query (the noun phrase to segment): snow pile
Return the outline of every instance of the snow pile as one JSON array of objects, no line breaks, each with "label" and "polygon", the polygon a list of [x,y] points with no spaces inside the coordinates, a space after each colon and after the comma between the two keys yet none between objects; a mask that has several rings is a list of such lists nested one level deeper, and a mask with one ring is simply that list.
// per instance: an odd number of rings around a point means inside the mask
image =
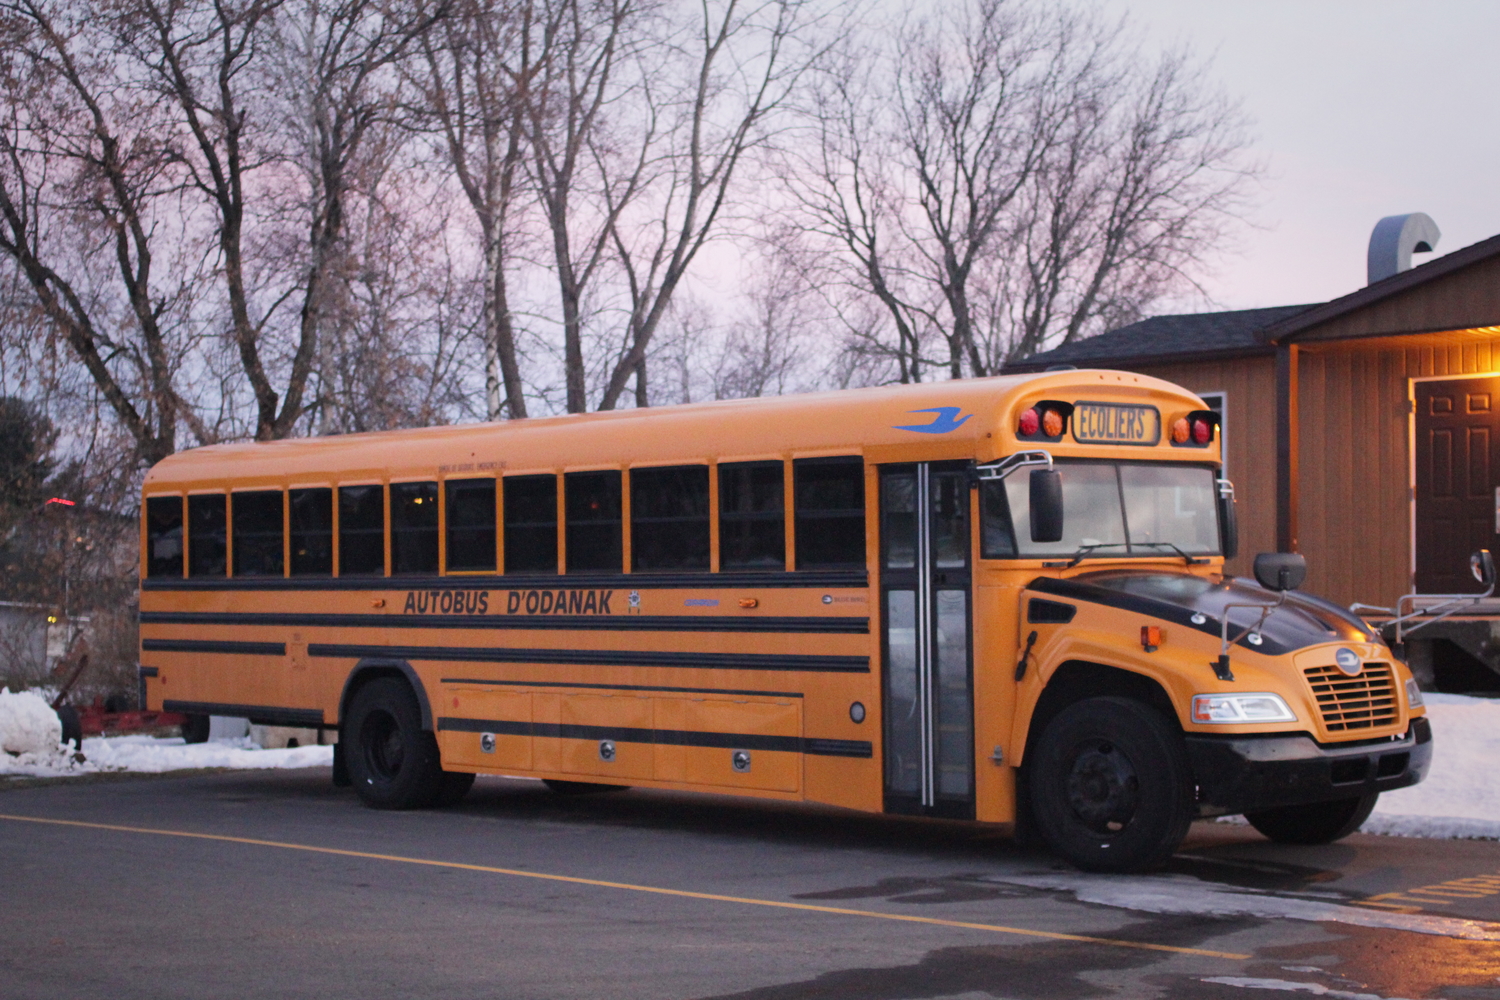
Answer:
[{"label": "snow pile", "polygon": [[1434,734],[1432,765],[1425,780],[1416,786],[1383,794],[1372,816],[1362,825],[1362,832],[1402,836],[1449,838],[1500,838],[1500,776],[1495,767],[1500,758],[1500,699],[1429,693],[1424,695]]},{"label": "snow pile", "polygon": [[6,688],[0,687],[0,749],[8,754],[45,755],[57,755],[62,736],[61,722],[49,704],[36,694],[29,692],[12,693]]},{"label": "snow pile", "polygon": [[157,773],[180,770],[211,768],[246,769],[331,767],[333,747],[313,746],[265,751],[246,737],[188,745],[180,738],[162,738],[134,735],[115,737],[92,737],[83,739],[81,755],[69,754],[65,745],[56,752],[30,752],[17,755],[0,754],[0,775],[39,777],[58,777],[122,771]]}]

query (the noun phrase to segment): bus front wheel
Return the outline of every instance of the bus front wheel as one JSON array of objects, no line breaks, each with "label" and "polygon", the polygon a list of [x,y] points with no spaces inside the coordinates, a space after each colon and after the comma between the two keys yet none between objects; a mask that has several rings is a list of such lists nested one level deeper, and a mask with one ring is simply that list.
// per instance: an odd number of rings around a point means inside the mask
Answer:
[{"label": "bus front wheel", "polygon": [[1095,697],[1068,706],[1047,724],[1031,754],[1029,783],[1034,818],[1041,837],[1053,851],[1082,870],[1104,872],[1138,872],[1164,864],[1182,842],[1195,813],[1191,769],[1180,731],[1156,710],[1139,701],[1116,697]]},{"label": "bus front wheel", "polygon": [[1251,812],[1244,815],[1252,827],[1271,840],[1281,843],[1311,845],[1331,843],[1356,831],[1369,817],[1379,797],[1378,791],[1351,798]]},{"label": "bus front wheel", "polygon": [[354,696],[341,740],[349,740],[346,760],[353,786],[365,805],[383,809],[409,809],[433,806],[445,797],[445,775],[441,767],[439,751],[433,733],[422,730],[420,708],[409,686],[402,680],[384,676],[363,686]]}]

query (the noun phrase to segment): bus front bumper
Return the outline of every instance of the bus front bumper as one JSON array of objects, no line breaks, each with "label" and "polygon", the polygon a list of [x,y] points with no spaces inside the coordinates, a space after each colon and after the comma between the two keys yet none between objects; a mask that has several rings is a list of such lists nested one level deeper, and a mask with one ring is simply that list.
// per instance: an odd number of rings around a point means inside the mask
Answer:
[{"label": "bus front bumper", "polygon": [[1412,719],[1408,731],[1401,738],[1361,741],[1349,745],[1321,744],[1308,735],[1222,736],[1188,733],[1185,739],[1197,786],[1200,814],[1207,815],[1240,813],[1324,801],[1351,798],[1371,792],[1388,791],[1420,783],[1430,766],[1432,749],[1430,724],[1424,716]]}]

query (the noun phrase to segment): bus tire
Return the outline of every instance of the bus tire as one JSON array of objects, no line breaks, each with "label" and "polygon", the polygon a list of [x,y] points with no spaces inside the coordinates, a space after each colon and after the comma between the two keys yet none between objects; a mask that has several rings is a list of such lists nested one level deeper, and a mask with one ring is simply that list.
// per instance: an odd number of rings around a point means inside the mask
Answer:
[{"label": "bus tire", "polygon": [[1082,870],[1098,872],[1137,872],[1157,868],[1171,856],[1183,840],[1195,814],[1192,774],[1182,735],[1174,724],[1145,703],[1123,697],[1095,697],[1069,705],[1048,723],[1031,754],[1029,781],[1033,814],[1042,840],[1057,854]]},{"label": "bus tire", "polygon": [[349,741],[345,759],[353,786],[365,805],[380,809],[406,809],[430,807],[438,802],[444,792],[444,775],[434,734],[422,729],[419,704],[405,679],[379,677],[360,688],[352,700],[345,731],[341,733],[340,742]]},{"label": "bus tire", "polygon": [[562,795],[579,795],[621,791],[627,790],[629,786],[622,785],[553,779],[543,779],[543,783],[553,792]]},{"label": "bus tire", "polygon": [[1271,840],[1280,843],[1308,845],[1327,844],[1338,840],[1356,831],[1370,815],[1379,797],[1379,792],[1370,792],[1357,797],[1245,813],[1246,820],[1258,831]]}]

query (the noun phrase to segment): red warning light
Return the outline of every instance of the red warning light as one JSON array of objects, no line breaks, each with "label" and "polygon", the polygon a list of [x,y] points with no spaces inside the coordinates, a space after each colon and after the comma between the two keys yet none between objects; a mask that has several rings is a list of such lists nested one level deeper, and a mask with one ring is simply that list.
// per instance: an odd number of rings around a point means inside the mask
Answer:
[{"label": "red warning light", "polygon": [[1212,440],[1212,425],[1206,420],[1199,419],[1193,421],[1193,437],[1195,442],[1200,445],[1206,445]]},{"label": "red warning light", "polygon": [[68,499],[53,497],[46,500],[46,505],[55,504],[60,504],[68,506],[75,506],[76,502]]},{"label": "red warning light", "polygon": [[1028,408],[1019,415],[1019,433],[1024,436],[1036,435],[1040,426],[1040,418],[1035,408]]}]

